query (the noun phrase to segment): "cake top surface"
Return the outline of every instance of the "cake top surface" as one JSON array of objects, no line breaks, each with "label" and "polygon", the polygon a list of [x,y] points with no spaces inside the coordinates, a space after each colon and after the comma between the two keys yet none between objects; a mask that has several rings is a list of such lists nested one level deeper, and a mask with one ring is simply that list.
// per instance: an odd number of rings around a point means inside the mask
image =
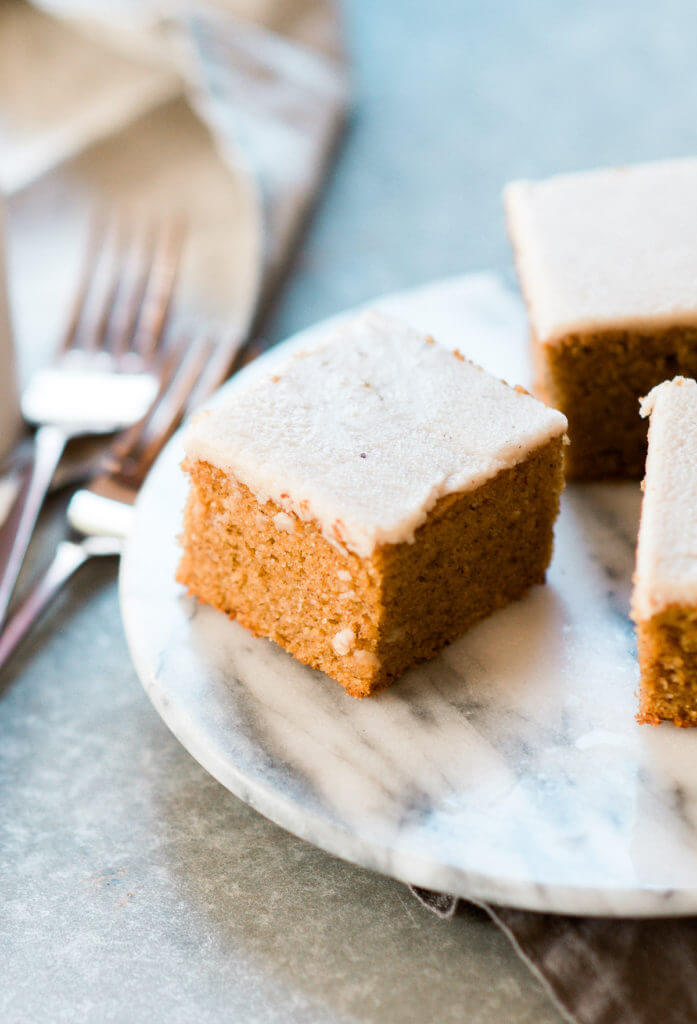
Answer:
[{"label": "cake top surface", "polygon": [[637,618],[647,619],[673,604],[697,605],[697,381],[680,377],[656,386],[641,402],[641,415],[650,416],[649,444],[638,546],[633,608]]},{"label": "cake top surface", "polygon": [[378,545],[413,540],[414,532],[440,497],[449,493],[469,490],[525,458],[531,450],[566,431],[565,416],[505,384],[401,322],[370,310],[330,332],[321,342],[277,360],[264,376],[240,384],[227,405],[195,416],[185,437],[187,457],[209,462],[248,486],[260,502],[270,500],[305,520],[315,520],[326,538],[366,558]]},{"label": "cake top surface", "polygon": [[557,176],[539,182],[519,181],[508,185],[503,194],[511,240],[515,249],[520,282],[529,308],[532,326],[539,341],[548,345],[569,333],[628,327],[653,327],[697,322],[697,159],[691,158]]}]

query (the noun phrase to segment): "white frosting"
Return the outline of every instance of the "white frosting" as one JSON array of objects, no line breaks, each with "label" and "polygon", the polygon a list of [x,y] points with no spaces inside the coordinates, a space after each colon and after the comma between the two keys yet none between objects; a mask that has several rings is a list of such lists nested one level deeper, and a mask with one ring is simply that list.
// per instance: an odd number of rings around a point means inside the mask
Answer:
[{"label": "white frosting", "polygon": [[401,322],[370,311],[336,330],[315,347],[289,356],[265,376],[239,388],[228,406],[198,415],[189,428],[184,442],[188,456],[209,462],[247,485],[261,502],[271,499],[286,511],[317,522],[325,537],[365,558],[379,545],[413,540],[414,532],[440,497],[448,493],[469,490],[525,458],[531,450],[566,431],[565,416],[496,379]]},{"label": "white frosting", "polygon": [[650,417],[649,444],[637,555],[633,609],[636,618],[645,619],[662,611],[671,604],[697,605],[697,383],[693,380],[678,377],[655,387],[641,403],[641,414]]},{"label": "white frosting", "polygon": [[536,336],[543,343],[553,342],[569,332],[622,327],[654,327],[672,323],[697,323],[697,159],[685,159],[553,177],[539,182],[518,181],[507,186],[504,195],[509,231],[516,253],[519,275]]}]

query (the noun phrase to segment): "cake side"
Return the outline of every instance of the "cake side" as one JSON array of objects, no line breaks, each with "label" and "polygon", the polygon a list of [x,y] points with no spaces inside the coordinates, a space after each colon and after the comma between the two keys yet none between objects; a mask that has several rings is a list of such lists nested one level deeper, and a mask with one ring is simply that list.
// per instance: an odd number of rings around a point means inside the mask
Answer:
[{"label": "cake side", "polygon": [[638,414],[638,400],[660,382],[676,375],[697,376],[697,327],[683,326],[653,332],[622,330],[603,331],[593,334],[572,334],[551,346],[542,346],[534,335],[531,339],[536,376],[535,390],[539,397],[564,412],[568,420],[571,443],[568,455],[567,475],[575,479],[594,479],[617,477],[636,479],[642,476],[646,460],[647,424]]},{"label": "cake side", "polygon": [[377,652],[390,677],[397,677],[409,666],[429,659],[479,621],[525,594],[534,585],[543,583],[553,552],[553,530],[564,485],[564,438],[558,437],[542,445],[514,467],[504,470],[475,490],[442,498],[416,536],[415,544],[387,546],[379,550],[385,625]]},{"label": "cake side", "polygon": [[697,606],[674,605],[647,619],[637,621],[637,638],[641,678],[638,721],[647,724],[658,724],[662,721],[670,721],[681,727],[697,727]]},{"label": "cake side", "polygon": [[383,614],[379,575],[372,559],[363,559],[329,542],[313,521],[304,521],[272,501],[260,502],[246,485],[208,463],[188,458],[182,467],[190,474],[191,484],[184,516],[183,551],[176,578],[195,596],[238,621],[256,635],[271,639],[305,664],[322,670],[343,684],[351,695],[364,696],[373,688],[381,670],[376,655]]},{"label": "cake side", "polygon": [[191,489],[185,515],[183,553],[176,578],[193,593],[259,635],[273,640],[304,663],[321,670],[342,684],[351,696],[365,696],[388,685],[410,667],[435,656],[442,647],[492,611],[523,595],[532,585],[543,582],[552,551],[553,529],[563,482],[563,438],[557,436],[520,462],[471,491],[441,497],[411,541],[379,546],[365,559],[327,540],[315,522],[303,520],[270,501],[261,504],[245,485],[207,463],[189,459],[185,466],[191,477]]}]

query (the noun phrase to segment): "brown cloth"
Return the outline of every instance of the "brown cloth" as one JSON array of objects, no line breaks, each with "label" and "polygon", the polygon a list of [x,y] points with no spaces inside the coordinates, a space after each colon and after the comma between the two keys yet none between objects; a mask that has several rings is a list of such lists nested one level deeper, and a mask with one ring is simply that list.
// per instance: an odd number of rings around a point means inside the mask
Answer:
[{"label": "brown cloth", "polygon": [[[563,1016],[573,1024],[686,1024],[697,1020],[697,918],[643,919],[636,920],[558,916],[476,903],[508,937],[521,958],[540,981]],[[456,897],[415,887],[409,887],[419,902],[442,919],[452,917],[465,903]]]}]

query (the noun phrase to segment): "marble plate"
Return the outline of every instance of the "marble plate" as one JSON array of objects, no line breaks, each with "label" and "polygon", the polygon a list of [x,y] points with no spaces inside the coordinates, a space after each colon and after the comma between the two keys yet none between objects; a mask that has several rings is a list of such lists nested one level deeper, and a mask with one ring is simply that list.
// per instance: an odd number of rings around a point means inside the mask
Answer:
[{"label": "marble plate", "polygon": [[[159,714],[190,753],[227,788],[283,827],[334,854],[407,882],[534,910],[606,915],[674,915],[697,912],[697,731],[635,725],[637,670],[634,635],[627,614],[640,500],[639,484],[571,485],[565,491],[548,584],[479,625],[430,664],[413,671],[382,695],[358,702],[322,674],[303,667],[270,642],[256,638],[220,614],[187,598],[173,580],[185,484],[179,468],[181,441],[178,435],[161,455],[137,504],[134,530],[122,568],[121,595],[127,638],[140,677]],[[518,299],[489,274],[453,279],[375,303],[404,317],[513,383],[528,383],[524,315]],[[282,354],[278,348],[243,372],[254,374]],[[231,394],[241,376],[222,389],[218,401]],[[306,342],[308,332],[280,348]]]}]

